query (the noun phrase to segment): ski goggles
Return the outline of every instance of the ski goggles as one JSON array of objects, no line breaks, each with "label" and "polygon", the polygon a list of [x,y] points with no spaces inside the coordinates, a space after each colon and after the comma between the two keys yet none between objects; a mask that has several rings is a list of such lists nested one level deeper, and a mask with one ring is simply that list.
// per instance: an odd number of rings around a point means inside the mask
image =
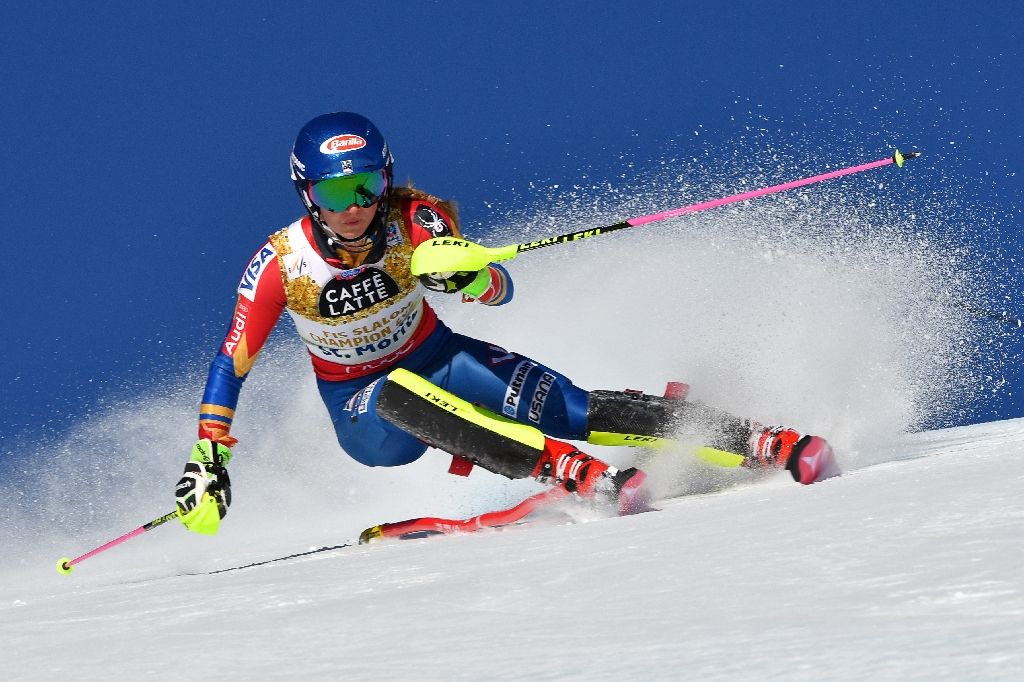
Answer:
[{"label": "ski goggles", "polygon": [[370,172],[329,178],[311,184],[308,191],[311,200],[316,206],[333,211],[343,211],[353,205],[363,208],[368,208],[378,201],[387,189],[387,181],[383,172]]}]

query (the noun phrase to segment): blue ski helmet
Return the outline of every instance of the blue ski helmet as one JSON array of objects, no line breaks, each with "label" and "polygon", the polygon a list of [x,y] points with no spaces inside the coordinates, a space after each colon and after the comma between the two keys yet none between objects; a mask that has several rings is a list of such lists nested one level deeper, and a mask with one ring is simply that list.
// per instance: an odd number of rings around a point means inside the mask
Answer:
[{"label": "blue ski helmet", "polygon": [[384,188],[378,202],[377,214],[367,232],[382,231],[389,209],[388,194],[393,182],[393,160],[384,137],[374,124],[362,115],[349,112],[336,112],[318,116],[304,125],[298,134],[290,157],[291,177],[302,202],[315,225],[333,239],[338,239],[321,220],[319,207],[314,201],[310,191],[314,184],[325,179],[367,173],[380,173],[384,181]]}]

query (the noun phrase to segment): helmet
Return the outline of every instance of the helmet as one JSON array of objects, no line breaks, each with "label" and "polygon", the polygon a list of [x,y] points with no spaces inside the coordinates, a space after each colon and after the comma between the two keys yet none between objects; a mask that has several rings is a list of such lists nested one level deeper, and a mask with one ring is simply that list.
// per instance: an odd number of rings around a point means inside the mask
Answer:
[{"label": "helmet", "polygon": [[[304,125],[298,134],[290,157],[291,177],[298,193],[315,226],[319,227],[331,240],[343,240],[328,229],[321,219],[319,207],[315,201],[311,189],[315,183],[327,179],[366,173],[380,174],[372,183],[373,199],[379,197],[377,213],[367,232],[358,239],[382,233],[389,208],[388,193],[393,181],[393,160],[384,137],[374,124],[362,115],[349,112],[336,112],[318,116]],[[355,202],[361,204],[357,195]]]}]

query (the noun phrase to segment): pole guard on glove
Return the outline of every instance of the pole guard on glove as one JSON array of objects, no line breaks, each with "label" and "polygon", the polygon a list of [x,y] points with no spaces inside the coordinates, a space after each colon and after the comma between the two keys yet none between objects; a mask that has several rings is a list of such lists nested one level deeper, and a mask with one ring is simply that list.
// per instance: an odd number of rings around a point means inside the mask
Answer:
[{"label": "pole guard on glove", "polygon": [[185,466],[184,472],[175,489],[178,516],[189,531],[213,536],[219,529],[220,521],[226,514],[231,501],[230,481],[226,467],[232,456],[230,447],[202,438],[193,447],[190,459]]}]

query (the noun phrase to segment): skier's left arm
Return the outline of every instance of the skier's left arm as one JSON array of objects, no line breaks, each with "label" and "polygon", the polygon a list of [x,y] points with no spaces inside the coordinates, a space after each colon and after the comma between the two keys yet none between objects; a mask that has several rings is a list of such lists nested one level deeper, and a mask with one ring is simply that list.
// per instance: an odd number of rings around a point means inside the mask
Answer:
[{"label": "skier's left arm", "polygon": [[[478,271],[466,271],[421,275],[420,280],[428,289],[445,293],[461,292],[463,302],[477,301],[492,306],[502,305],[511,301],[514,291],[511,276],[503,266],[493,263]],[[454,208],[449,203],[429,197],[415,197],[404,207],[413,248],[433,238],[450,236],[457,238],[462,238]]]}]

